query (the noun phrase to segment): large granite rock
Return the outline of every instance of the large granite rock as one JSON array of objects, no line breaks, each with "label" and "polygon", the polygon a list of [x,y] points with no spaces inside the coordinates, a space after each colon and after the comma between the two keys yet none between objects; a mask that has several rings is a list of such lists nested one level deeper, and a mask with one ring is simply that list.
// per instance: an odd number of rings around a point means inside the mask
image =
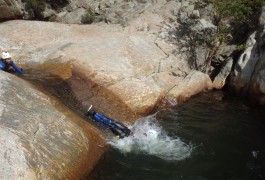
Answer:
[{"label": "large granite rock", "polygon": [[11,74],[0,71],[0,157],[0,179],[79,179],[86,173],[91,170],[103,152],[100,147],[105,145],[104,140],[99,136],[99,132],[96,129],[67,109],[60,103],[56,100],[35,89],[32,85]]},{"label": "large granite rock", "polygon": [[246,44],[247,47],[238,60],[235,66],[234,70],[232,74],[230,83],[230,87],[238,93],[249,97],[252,102],[264,105],[265,103],[265,83],[264,79],[265,65],[264,67],[265,61],[265,22],[265,7],[263,7],[261,15],[259,21],[260,25],[260,29],[252,34],[250,36]]},{"label": "large granite rock", "polygon": [[[150,113],[165,96],[166,93],[172,88],[191,71],[186,59],[176,54],[175,56],[169,53],[173,51],[174,47],[164,42],[155,35],[140,31],[132,32],[125,30],[120,25],[108,25],[104,24],[92,25],[65,25],[65,24],[31,21],[12,21],[0,24],[0,39],[2,43],[2,48],[11,52],[14,56],[14,60],[19,64],[24,64],[24,68],[37,68],[48,71],[66,80],[73,91],[78,101],[85,107],[91,103],[110,116],[115,119],[132,122],[138,117]],[[200,83],[202,91],[212,87],[204,77],[201,80],[208,83]],[[187,98],[199,92],[196,87],[188,86],[189,92]],[[76,81],[82,82],[77,89]],[[16,29],[16,33],[13,33],[13,29]]]}]

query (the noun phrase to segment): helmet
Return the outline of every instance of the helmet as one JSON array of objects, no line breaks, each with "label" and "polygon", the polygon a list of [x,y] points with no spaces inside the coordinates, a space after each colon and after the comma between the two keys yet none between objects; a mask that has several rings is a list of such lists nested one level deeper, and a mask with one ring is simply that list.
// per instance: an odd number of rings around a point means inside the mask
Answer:
[{"label": "helmet", "polygon": [[7,52],[3,52],[2,55],[2,59],[12,58],[11,57],[11,55]]}]

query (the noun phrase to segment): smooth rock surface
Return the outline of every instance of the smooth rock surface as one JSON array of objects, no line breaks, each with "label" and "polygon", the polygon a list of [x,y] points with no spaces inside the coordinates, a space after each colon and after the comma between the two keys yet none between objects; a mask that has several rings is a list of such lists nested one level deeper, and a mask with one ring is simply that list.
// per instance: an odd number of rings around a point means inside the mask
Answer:
[{"label": "smooth rock surface", "polygon": [[1,71],[0,72],[0,157],[1,166],[0,171],[0,179],[79,179],[92,169],[103,152],[100,146],[104,147],[105,143],[97,130],[72,112],[56,100],[35,89],[32,85],[11,74]]}]

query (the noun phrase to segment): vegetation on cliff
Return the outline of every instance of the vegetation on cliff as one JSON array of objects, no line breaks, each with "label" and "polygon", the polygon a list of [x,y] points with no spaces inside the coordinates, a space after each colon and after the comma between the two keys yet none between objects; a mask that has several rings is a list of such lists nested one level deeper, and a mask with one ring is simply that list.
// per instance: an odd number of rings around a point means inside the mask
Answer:
[{"label": "vegetation on cliff", "polygon": [[221,0],[204,0],[208,3],[212,3],[213,4],[216,11],[215,17],[214,15],[216,25],[219,27],[219,36],[221,40],[225,40],[226,39],[222,39],[227,36],[227,34],[231,33],[233,37],[233,39],[232,43],[240,44],[241,42],[246,40],[246,34],[247,34],[251,31],[256,28],[257,24],[255,20],[257,17],[262,6],[265,5],[265,0],[225,0],[219,1]]},{"label": "vegetation on cliff", "polygon": [[25,7],[31,18],[34,19],[43,20],[43,14],[42,14],[45,9],[47,4],[49,4],[53,9],[57,9],[61,8],[65,6],[69,3],[69,0],[23,0],[21,1],[25,3]]}]

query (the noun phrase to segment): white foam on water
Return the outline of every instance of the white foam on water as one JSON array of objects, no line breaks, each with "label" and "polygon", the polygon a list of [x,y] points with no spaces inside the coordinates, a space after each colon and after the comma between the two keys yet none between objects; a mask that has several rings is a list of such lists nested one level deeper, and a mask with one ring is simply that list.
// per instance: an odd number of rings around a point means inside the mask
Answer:
[{"label": "white foam on water", "polygon": [[180,138],[173,138],[168,136],[161,126],[159,126],[154,116],[150,116],[139,120],[133,125],[129,127],[132,131],[134,135],[121,139],[117,139],[113,138],[108,141],[113,147],[119,149],[121,152],[126,153],[132,152],[133,153],[141,153],[153,155],[163,159],[170,160],[182,160],[186,158],[190,157],[192,150],[192,146],[183,142]]}]

